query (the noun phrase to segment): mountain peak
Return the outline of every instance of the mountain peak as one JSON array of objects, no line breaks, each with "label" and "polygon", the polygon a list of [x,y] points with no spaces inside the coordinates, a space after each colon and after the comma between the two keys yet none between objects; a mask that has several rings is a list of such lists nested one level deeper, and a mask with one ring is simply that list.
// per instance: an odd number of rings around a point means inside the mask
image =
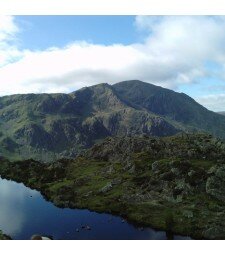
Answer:
[{"label": "mountain peak", "polygon": [[217,136],[225,138],[225,117],[208,110],[183,93],[179,93],[151,84],[137,80],[130,80],[110,85],[107,83],[102,83],[87,87],[81,89],[69,94],[39,94],[12,96],[4,97],[0,98],[0,152],[4,155],[14,155],[18,152],[21,157],[32,157],[35,155],[37,160],[41,157],[49,158],[70,155],[74,155],[83,149],[91,146],[100,140],[108,136],[141,135],[143,134],[153,136],[169,136],[177,133],[181,131],[189,132],[198,131],[205,131]]}]

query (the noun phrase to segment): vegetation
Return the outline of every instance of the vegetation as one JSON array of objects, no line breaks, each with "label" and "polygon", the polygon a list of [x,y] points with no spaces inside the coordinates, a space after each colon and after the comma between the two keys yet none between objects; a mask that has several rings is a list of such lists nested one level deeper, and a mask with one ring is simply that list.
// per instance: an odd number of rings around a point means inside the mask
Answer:
[{"label": "vegetation", "polygon": [[94,146],[74,159],[62,159],[52,163],[46,163],[30,160],[11,162],[6,159],[1,159],[0,170],[1,177],[14,180],[41,191],[44,196],[59,207],[86,208],[96,211],[121,215],[142,226],[149,226],[178,234],[189,235],[195,238],[214,239],[225,239],[225,154],[225,144],[220,140],[206,134],[190,135],[182,134],[173,137],[155,138],[144,136],[107,138],[101,143]]}]

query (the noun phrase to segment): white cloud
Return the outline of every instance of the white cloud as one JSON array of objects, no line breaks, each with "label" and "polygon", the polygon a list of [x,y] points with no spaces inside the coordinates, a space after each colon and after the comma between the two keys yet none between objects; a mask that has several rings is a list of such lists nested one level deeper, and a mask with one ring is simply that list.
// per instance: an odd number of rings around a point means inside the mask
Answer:
[{"label": "white cloud", "polygon": [[0,16],[0,41],[6,41],[15,36],[13,35],[18,32],[18,28],[15,24],[14,22],[14,18],[11,16]]},{"label": "white cloud", "polygon": [[14,44],[14,42],[16,39],[16,35],[19,31],[19,29],[16,25],[12,16],[0,16],[0,68],[9,62],[14,60],[16,58],[21,56],[21,53]]},{"label": "white cloud", "polygon": [[28,189],[29,188],[25,188],[23,184],[19,184],[14,182],[11,182],[6,180],[0,179],[0,202],[1,206],[0,215],[0,222],[1,230],[6,233],[13,236],[21,232],[23,228],[26,221],[26,198],[29,198],[31,194],[34,198],[39,196],[39,193],[37,191]]},{"label": "white cloud", "polygon": [[[222,68],[225,57],[225,20],[223,17],[195,16],[170,16],[160,17],[136,16],[135,25],[140,31],[144,29],[149,34],[144,43],[127,45],[117,44],[108,46],[91,44],[84,42],[75,42],[62,48],[58,48],[54,47],[43,51],[31,51],[28,49],[20,52],[9,40],[18,33],[18,29],[14,23],[13,18],[9,18],[8,20],[0,31],[0,46],[3,41],[5,51],[5,55],[2,61],[0,58],[0,95],[16,93],[41,92],[68,92],[87,85],[91,85],[102,82],[115,83],[123,80],[138,79],[166,87],[176,89],[180,84],[197,82],[200,78],[215,75],[205,68],[205,64],[208,60],[218,63]],[[11,61],[16,58],[19,58],[14,62]]]},{"label": "white cloud", "polygon": [[216,112],[223,111],[225,111],[225,94],[220,94],[216,95],[209,95],[196,98],[196,101],[203,105],[209,109]]},{"label": "white cloud", "polygon": [[33,92],[66,91],[78,88],[84,85],[91,85],[102,81],[113,82],[118,81],[124,78],[136,77],[130,71],[136,64],[138,59],[141,63],[141,59],[145,57],[142,52],[138,50],[133,46],[114,45],[110,46],[88,44],[84,42],[77,42],[64,48],[52,48],[42,52],[35,52],[27,51],[23,52],[23,57],[15,63],[9,64],[0,69],[0,84],[6,84],[8,85],[0,88],[0,94],[9,94],[13,91],[18,91],[22,93]]}]

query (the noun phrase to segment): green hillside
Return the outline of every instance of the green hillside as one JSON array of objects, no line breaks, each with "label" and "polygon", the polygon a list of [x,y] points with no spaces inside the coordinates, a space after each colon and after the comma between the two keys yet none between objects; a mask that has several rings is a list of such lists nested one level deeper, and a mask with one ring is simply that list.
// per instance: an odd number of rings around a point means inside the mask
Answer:
[{"label": "green hillside", "polygon": [[184,94],[175,92],[161,87],[137,81],[126,81],[111,86],[105,83],[83,88],[70,94],[31,94],[6,96],[0,98],[0,153],[5,157],[12,159],[23,159],[32,158],[44,161],[49,161],[64,157],[73,157],[85,149],[90,147],[96,143],[109,136],[129,136],[145,134],[152,136],[168,136],[173,135],[181,131],[190,132],[205,131],[222,138],[225,138],[225,116],[220,115],[210,111],[197,103],[191,98]]}]

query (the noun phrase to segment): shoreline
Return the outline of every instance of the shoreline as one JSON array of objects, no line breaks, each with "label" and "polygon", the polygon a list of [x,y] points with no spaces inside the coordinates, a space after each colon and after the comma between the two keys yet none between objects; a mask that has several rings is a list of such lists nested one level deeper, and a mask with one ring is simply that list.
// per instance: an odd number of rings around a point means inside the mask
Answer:
[{"label": "shoreline", "polygon": [[[37,190],[48,200],[58,207],[87,209],[97,212],[103,212],[121,216],[136,224],[185,236],[189,236],[195,239],[225,239],[225,188],[225,166],[223,144],[208,136],[194,135],[196,136],[175,137],[158,140],[153,140],[149,138],[122,138],[108,139],[102,144],[95,146],[84,154],[72,160],[63,159],[52,163],[43,163],[32,160],[11,162],[3,158],[0,162],[0,174],[3,178],[21,182],[26,186]],[[124,149],[120,150],[122,145]]]}]

